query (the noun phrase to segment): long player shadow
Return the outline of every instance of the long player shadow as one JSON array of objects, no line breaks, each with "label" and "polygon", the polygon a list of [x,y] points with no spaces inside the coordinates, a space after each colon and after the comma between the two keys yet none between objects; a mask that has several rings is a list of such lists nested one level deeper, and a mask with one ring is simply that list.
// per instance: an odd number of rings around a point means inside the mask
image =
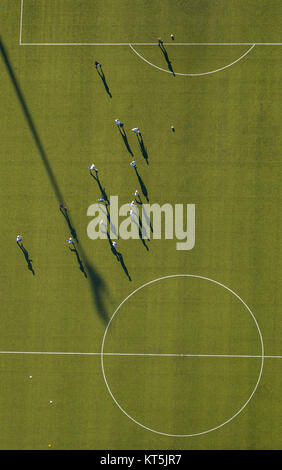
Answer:
[{"label": "long player shadow", "polygon": [[[38,150],[40,156],[50,181],[53,190],[59,204],[65,205],[63,195],[59,187],[45,151],[36,128],[22,92],[14,72],[1,38],[0,39],[0,53],[14,88],[28,125]],[[109,317],[106,306],[106,299],[111,298],[107,287],[101,276],[86,256],[80,243],[79,256],[85,266],[88,274],[87,278],[89,282],[90,288],[97,313],[102,321],[107,324],[109,320]],[[68,213],[68,219],[64,217],[69,230],[74,229],[74,226]]]},{"label": "long player shadow", "polygon": [[145,209],[143,203],[142,206],[142,217],[143,215],[146,221],[147,226],[150,227],[150,230],[153,234],[153,229],[150,218],[147,213]]},{"label": "long player shadow", "polygon": [[139,217],[137,218],[139,219],[138,222],[135,220],[135,216],[132,220],[133,220],[133,222],[137,227],[139,235],[139,238],[143,245],[146,249],[148,252],[149,250],[149,248],[146,243],[144,238],[146,238],[146,240],[150,242],[149,237],[148,239],[147,234],[143,227]]},{"label": "long player shadow", "polygon": [[26,260],[28,269],[32,272],[33,275],[35,275],[35,272],[32,265],[32,260],[29,256],[29,254],[25,247],[24,247],[22,243],[19,243],[17,240],[17,243],[22,252],[23,252],[25,259]]},{"label": "long player shadow", "polygon": [[112,245],[112,241],[109,234],[108,230],[105,231],[108,241],[113,255],[115,256],[117,260],[120,264],[129,281],[131,281],[132,280],[128,270],[125,264],[123,256],[121,252],[118,252],[116,248]]},{"label": "long player shadow", "polygon": [[100,66],[100,72],[97,67],[97,72],[100,77],[102,81],[106,91],[110,98],[112,98],[112,95],[109,89],[109,87],[107,83],[105,75],[102,69],[102,66]]},{"label": "long player shadow", "polygon": [[[74,240],[78,243],[79,243],[77,235],[75,230],[71,222],[70,218],[68,214],[67,208],[63,207],[65,208],[60,207],[60,210],[63,215],[64,216],[69,228],[71,234]],[[61,204],[60,205],[61,207]]]},{"label": "long player shadow", "polygon": [[127,136],[123,126],[118,126],[119,131],[121,135],[125,145],[128,151],[131,155],[132,157],[133,155],[133,153],[130,146],[128,142]]},{"label": "long player shadow", "polygon": [[107,195],[106,192],[105,188],[103,188],[103,187],[100,180],[98,175],[94,175],[94,174],[90,172],[90,174],[94,179],[97,183],[98,185],[102,196],[107,203],[109,203],[109,200]]},{"label": "long player shadow", "polygon": [[109,208],[108,210],[108,205],[105,206],[105,211],[102,203],[100,206],[101,213],[102,211],[103,213],[106,217],[110,226],[111,232],[112,233],[116,236],[114,237],[118,237],[117,231],[115,226],[114,225],[111,220],[110,213]]},{"label": "long player shadow", "polygon": [[87,279],[87,274],[84,267],[83,263],[77,250],[75,246],[72,248],[70,248],[70,251],[74,252],[76,255],[77,261],[79,265],[79,267],[81,271]]},{"label": "long player shadow", "polygon": [[140,149],[143,156],[148,166],[149,162],[148,160],[149,158],[148,153],[143,141],[142,134],[141,137],[137,136]]},{"label": "long player shadow", "polygon": [[164,46],[163,45],[162,43],[160,46],[159,44],[160,49],[162,52],[166,61],[169,71],[173,74],[174,77],[175,75],[175,73],[172,67],[172,65],[167,53],[167,52]]},{"label": "long player shadow", "polygon": [[140,175],[137,169],[138,168],[134,168],[140,185],[141,190],[147,201],[149,202],[149,200],[147,188]]},{"label": "long player shadow", "polygon": [[107,228],[104,229],[103,233],[108,236],[107,237],[111,250],[112,254],[116,257],[117,261],[121,264],[121,266],[129,281],[131,281],[132,280],[128,270],[125,264],[124,259],[122,253],[117,251],[117,249],[113,246],[111,238]]}]

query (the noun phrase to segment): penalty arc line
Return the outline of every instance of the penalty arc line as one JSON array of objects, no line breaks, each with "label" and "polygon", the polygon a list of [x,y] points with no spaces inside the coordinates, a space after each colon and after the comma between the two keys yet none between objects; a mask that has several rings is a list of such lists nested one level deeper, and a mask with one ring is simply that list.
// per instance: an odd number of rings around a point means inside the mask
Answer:
[{"label": "penalty arc line", "polygon": [[132,45],[133,44],[129,44],[130,47],[137,56],[147,63],[153,67],[154,67],[161,71],[172,74],[182,76],[201,76],[216,73],[230,67],[238,62],[244,58],[256,45],[257,44],[252,44],[252,45],[244,54],[234,61],[233,62],[222,67],[211,71],[199,73],[185,73],[173,72],[169,70],[166,70],[150,62],[137,52]]}]

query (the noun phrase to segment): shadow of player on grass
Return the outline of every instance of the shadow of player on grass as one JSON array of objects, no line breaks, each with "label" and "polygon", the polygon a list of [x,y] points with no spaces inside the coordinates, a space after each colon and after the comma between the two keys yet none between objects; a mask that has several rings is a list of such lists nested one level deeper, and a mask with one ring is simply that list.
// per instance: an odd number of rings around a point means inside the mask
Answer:
[{"label": "shadow of player on grass", "polygon": [[[153,234],[153,229],[152,224],[150,218],[147,213],[143,204],[142,205],[142,218],[144,215],[144,218],[146,221],[147,226],[150,227],[150,230]],[[141,200],[140,196],[139,197]]]},{"label": "shadow of player on grass", "polygon": [[132,221],[136,226],[138,231],[139,237],[140,240],[147,251],[149,251],[149,247],[147,245],[145,241],[145,238],[149,243],[150,241],[150,240],[147,235],[145,228],[144,228],[140,219],[140,217],[135,214],[131,219]]},{"label": "shadow of player on grass", "polygon": [[95,179],[98,185],[102,196],[105,201],[109,204],[109,200],[107,195],[106,192],[105,188],[103,188],[100,180],[98,174],[94,175],[90,170],[90,175]]},{"label": "shadow of player on grass", "polygon": [[71,235],[76,242],[79,243],[76,232],[73,226],[69,216],[68,213],[67,208],[62,204],[59,205],[60,210],[63,215],[64,216],[69,228]]},{"label": "shadow of player on grass", "polygon": [[112,98],[112,95],[109,89],[109,87],[107,83],[105,75],[102,69],[102,68],[101,64],[100,67],[97,67],[97,72],[100,77],[102,81],[106,91],[110,98]]},{"label": "shadow of player on grass", "polygon": [[[117,231],[115,226],[114,225],[111,220],[109,208],[108,210],[108,204],[103,207],[103,204],[98,204],[100,208],[100,210],[106,217],[110,226],[110,231],[116,236],[114,237],[118,237]],[[105,211],[104,209],[105,207]]]},{"label": "shadow of player on grass", "polygon": [[148,166],[149,162],[148,160],[149,158],[148,153],[146,147],[145,147],[142,135],[137,134],[138,141],[141,152]]},{"label": "shadow of player on grass", "polygon": [[131,277],[127,268],[125,264],[123,256],[121,252],[118,252],[115,246],[113,246],[113,244],[107,229],[107,236],[108,240],[112,253],[116,258],[117,260],[121,265],[121,266],[129,281],[131,281]]},{"label": "shadow of player on grass", "polygon": [[123,139],[125,145],[128,151],[131,155],[132,157],[133,155],[133,153],[128,142],[127,136],[123,125],[119,125],[121,126],[118,126],[119,131]]},{"label": "shadow of player on grass", "polygon": [[148,192],[146,186],[141,177],[136,167],[134,169],[136,173],[140,186],[142,192],[148,202],[149,202]]},{"label": "shadow of player on grass", "polygon": [[162,52],[167,64],[169,70],[173,75],[174,77],[175,75],[175,73],[172,67],[172,65],[167,53],[167,52],[163,44],[159,44],[160,49]]},{"label": "shadow of player on grass", "polygon": [[35,272],[32,265],[32,260],[29,256],[29,254],[25,247],[24,247],[22,243],[18,242],[17,243],[18,245],[22,252],[23,252],[25,259],[26,260],[28,269],[32,272],[33,275],[35,275]]},{"label": "shadow of player on grass", "polygon": [[70,251],[74,252],[76,255],[77,261],[79,265],[80,270],[84,275],[87,279],[87,274],[84,268],[84,266],[82,262],[78,252],[75,246],[73,244],[73,248],[69,247]]}]

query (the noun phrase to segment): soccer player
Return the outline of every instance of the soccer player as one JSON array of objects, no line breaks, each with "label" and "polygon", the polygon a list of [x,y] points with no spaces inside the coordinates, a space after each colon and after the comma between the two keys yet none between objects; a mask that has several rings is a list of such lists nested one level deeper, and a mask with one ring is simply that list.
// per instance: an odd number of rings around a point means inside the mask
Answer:
[{"label": "soccer player", "polygon": [[139,128],[137,127],[133,128],[132,129],[133,133],[134,132],[136,136],[140,135],[141,137],[141,132]]},{"label": "soccer player", "polygon": [[140,195],[137,189],[134,194],[134,195],[136,199],[136,201],[138,204],[142,204],[141,196]]},{"label": "soccer player", "polygon": [[102,197],[101,196],[98,200],[98,203],[102,203],[106,204],[106,202],[104,198]]},{"label": "soccer player", "polygon": [[172,40],[174,40],[174,35],[172,34],[170,35]]},{"label": "soccer player", "polygon": [[133,200],[130,204],[131,207],[135,206],[136,207],[135,201]]},{"label": "soccer player", "polygon": [[92,163],[90,167],[87,168],[91,171],[89,172],[95,171],[97,175],[98,171],[97,168],[96,168],[94,163]]},{"label": "soccer player", "polygon": [[133,160],[130,164],[132,167],[136,169],[137,167],[136,162]]},{"label": "soccer player", "polygon": [[116,249],[117,243],[118,242],[113,241],[112,244],[113,248]]},{"label": "soccer player", "polygon": [[67,241],[68,243],[74,245],[74,242],[71,236]]},{"label": "soccer player", "polygon": [[20,242],[24,240],[23,239],[20,235],[17,235],[16,240],[18,244]]},{"label": "soccer player", "polygon": [[94,64],[97,70],[98,66],[99,67],[101,68],[101,64],[99,62],[95,61]]},{"label": "soccer player", "polygon": [[163,45],[163,40],[160,38],[158,38],[158,44],[159,46]]},{"label": "soccer player", "polygon": [[123,124],[119,119],[115,119],[115,122],[118,127],[123,126]]},{"label": "soccer player", "polygon": [[175,129],[173,125],[171,125],[171,129],[174,133],[175,131]]}]

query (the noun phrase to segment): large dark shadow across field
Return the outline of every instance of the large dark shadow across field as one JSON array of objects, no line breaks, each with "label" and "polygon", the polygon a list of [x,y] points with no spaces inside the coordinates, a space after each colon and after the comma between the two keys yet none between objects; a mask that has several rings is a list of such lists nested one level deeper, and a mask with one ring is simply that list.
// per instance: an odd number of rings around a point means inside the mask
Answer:
[{"label": "large dark shadow across field", "polygon": [[[34,122],[20,87],[9,58],[1,38],[0,39],[0,51],[4,64],[6,68],[24,114],[25,118],[30,130],[42,161],[48,176],[60,208],[65,207],[65,203],[63,195],[59,187],[54,173],[51,166],[47,155],[40,138]],[[101,275],[90,260],[86,256],[83,248],[80,242],[79,249],[76,245],[75,253],[82,272],[89,283],[96,312],[101,320],[107,324],[109,320],[109,315],[107,311],[106,302],[110,297],[110,294],[106,284]],[[75,229],[70,216],[69,211],[61,211],[64,216],[64,219],[70,232],[74,239],[78,242],[77,232]],[[30,270],[32,268],[28,254],[24,253]]]}]

